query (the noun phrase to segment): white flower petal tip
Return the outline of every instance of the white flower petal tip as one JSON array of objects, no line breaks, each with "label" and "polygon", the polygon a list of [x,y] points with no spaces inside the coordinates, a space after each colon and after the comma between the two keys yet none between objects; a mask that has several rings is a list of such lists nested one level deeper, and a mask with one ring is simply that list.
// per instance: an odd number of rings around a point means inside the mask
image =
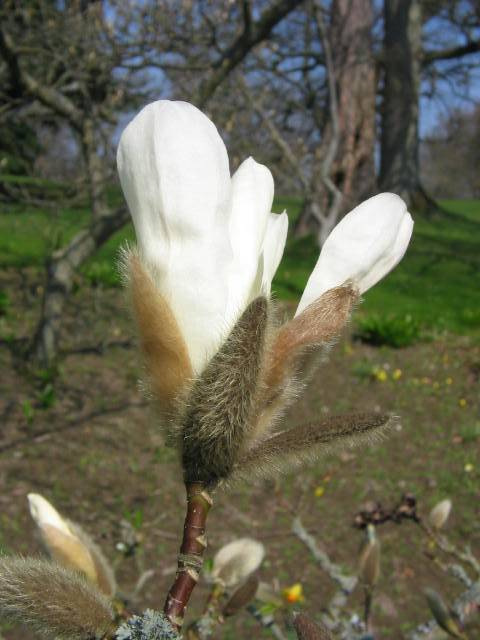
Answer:
[{"label": "white flower petal tip", "polygon": [[42,496],[38,494],[30,493],[28,496],[29,506],[31,515],[38,527],[50,526],[55,528],[67,535],[72,537],[72,533],[66,522],[53,506]]},{"label": "white flower petal tip", "polygon": [[147,259],[162,265],[168,261],[168,255],[169,241],[177,233],[186,236],[195,235],[214,224],[218,210],[226,206],[230,196],[230,176],[226,148],[214,124],[195,106],[185,102],[162,100],[151,103],[143,108],[127,126],[121,136],[117,152],[117,164],[120,180],[133,220],[140,249]]},{"label": "white flower petal tip", "polygon": [[438,530],[442,528],[446,523],[450,515],[452,507],[452,503],[450,499],[446,499],[441,501],[436,505],[432,509],[428,517],[429,523],[433,528]]},{"label": "white flower petal tip", "polygon": [[241,583],[259,568],[265,556],[265,550],[264,545],[250,538],[241,538],[230,543],[222,547],[215,556],[213,562],[213,566],[211,574],[214,580],[222,583],[225,587],[230,588],[235,586]]},{"label": "white flower petal tip", "polygon": [[297,311],[297,315],[324,292],[349,281],[358,288],[360,294],[365,292],[391,271],[399,263],[406,251],[413,231],[413,220],[404,201],[397,195],[390,193],[382,193],[367,200],[358,206],[344,217],[333,230],[323,245],[318,261],[308,281]]}]

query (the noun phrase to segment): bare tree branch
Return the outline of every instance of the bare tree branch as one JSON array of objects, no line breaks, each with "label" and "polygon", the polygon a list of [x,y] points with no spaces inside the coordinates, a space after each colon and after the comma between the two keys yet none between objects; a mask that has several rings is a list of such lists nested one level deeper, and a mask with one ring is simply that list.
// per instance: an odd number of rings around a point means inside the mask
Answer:
[{"label": "bare tree branch", "polygon": [[282,19],[303,2],[303,0],[278,0],[274,4],[267,8],[257,20],[251,23],[250,19],[244,19],[244,28],[242,32],[217,61],[213,64],[211,74],[201,83],[194,100],[199,107],[203,107],[215,92],[218,87],[233,69],[237,67],[254,47],[268,37],[272,31]]},{"label": "bare tree branch", "polygon": [[437,61],[461,58],[465,56],[480,52],[480,40],[472,40],[463,45],[456,46],[438,50],[423,51],[422,66],[425,67]]}]

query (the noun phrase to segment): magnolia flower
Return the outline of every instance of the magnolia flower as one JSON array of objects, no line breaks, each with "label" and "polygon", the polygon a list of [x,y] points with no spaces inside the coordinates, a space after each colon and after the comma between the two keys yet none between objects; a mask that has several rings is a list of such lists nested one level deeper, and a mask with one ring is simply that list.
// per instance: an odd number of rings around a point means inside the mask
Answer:
[{"label": "magnolia flower", "polygon": [[339,222],[328,237],[323,246],[317,263],[309,279],[296,312],[298,314],[328,290],[350,281],[356,286],[360,293],[367,291],[396,266],[403,256],[408,246],[413,228],[413,221],[403,200],[397,195],[390,193],[382,193],[367,200],[355,208]]},{"label": "magnolia flower", "polygon": [[260,543],[250,538],[240,538],[224,546],[218,551],[213,560],[213,565],[211,573],[213,579],[218,582],[222,583],[226,588],[231,588],[241,583],[259,568],[264,558],[265,552],[264,546]]},{"label": "magnolia flower", "polygon": [[145,107],[126,128],[121,137],[117,157],[120,180],[133,219],[141,258],[153,277],[156,285],[171,307],[184,338],[194,370],[200,371],[219,347],[248,303],[261,294],[269,295],[272,279],[280,261],[286,240],[288,221],[286,213],[279,215],[271,213],[274,188],[272,175],[266,167],[248,157],[231,178],[226,148],[212,122],[193,105],[183,102],[158,101]]},{"label": "magnolia flower", "polygon": [[[162,100],[148,105],[131,121],[122,134],[117,155],[120,180],[134,223],[141,261],[147,268],[158,290],[167,301],[174,315],[187,347],[194,372],[199,373],[218,349],[249,302],[259,295],[269,295],[272,280],[283,254],[288,226],[287,214],[271,214],[274,188],[272,175],[266,167],[248,157],[230,178],[227,150],[213,123],[192,104]],[[327,290],[349,281],[362,293],[375,284],[397,264],[405,252],[411,235],[413,222],[403,201],[397,195],[384,193],[367,200],[342,219],[327,239],[297,309],[297,314]]]}]

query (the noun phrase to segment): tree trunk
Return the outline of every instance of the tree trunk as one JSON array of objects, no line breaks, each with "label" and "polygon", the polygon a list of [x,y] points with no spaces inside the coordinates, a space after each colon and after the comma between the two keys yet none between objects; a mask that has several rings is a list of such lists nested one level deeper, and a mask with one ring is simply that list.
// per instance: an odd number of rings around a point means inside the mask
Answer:
[{"label": "tree trunk", "polygon": [[41,315],[33,340],[30,355],[36,365],[47,368],[54,364],[57,356],[64,307],[72,288],[75,274],[80,266],[99,249],[99,247],[128,221],[128,213],[126,208],[112,210],[108,205],[105,191],[108,173],[102,159],[98,154],[96,137],[95,133],[100,124],[92,117],[86,117],[82,124],[81,145],[88,184],[88,188],[92,219],[88,227],[77,234],[68,245],[55,252],[50,258],[47,268],[47,277]]},{"label": "tree trunk", "polygon": [[[294,235],[298,237],[314,231],[321,246],[340,217],[359,202],[372,194],[375,187],[374,147],[375,143],[375,100],[376,90],[372,43],[373,11],[371,0],[334,0],[331,9],[331,25],[328,39],[331,44],[331,64],[327,73],[333,74],[336,93],[334,104],[330,104],[330,117],[322,136],[322,146],[317,159],[322,163],[334,136],[338,137],[338,144],[329,174],[332,183],[341,194],[341,201],[337,207],[332,204],[332,189],[317,187],[321,180],[314,178],[313,193],[307,194],[299,217],[294,228]],[[333,117],[338,120],[334,126]]]},{"label": "tree trunk", "polygon": [[376,84],[372,45],[373,9],[371,0],[334,0],[332,7],[331,42],[333,43],[333,64],[335,71],[338,96],[338,116],[341,135],[339,149],[334,169],[334,182],[343,194],[342,213],[346,212],[360,201],[373,194],[375,187],[374,147],[375,143],[375,102]]},{"label": "tree trunk", "polygon": [[43,300],[41,317],[35,333],[31,350],[31,355],[34,362],[43,368],[47,368],[53,365],[56,360],[64,306],[72,288],[75,274],[78,268],[114,233],[125,225],[128,219],[128,213],[126,209],[121,209],[92,222],[88,228],[78,233],[68,245],[52,255],[47,268],[47,281]]},{"label": "tree trunk", "polygon": [[385,28],[383,61],[384,67],[384,81],[381,128],[381,151],[380,186],[382,190],[394,192],[401,196],[409,205],[423,210],[432,208],[433,202],[425,193],[420,182],[418,121],[419,117],[419,97],[421,77],[422,33],[421,0],[385,0],[384,6]]}]

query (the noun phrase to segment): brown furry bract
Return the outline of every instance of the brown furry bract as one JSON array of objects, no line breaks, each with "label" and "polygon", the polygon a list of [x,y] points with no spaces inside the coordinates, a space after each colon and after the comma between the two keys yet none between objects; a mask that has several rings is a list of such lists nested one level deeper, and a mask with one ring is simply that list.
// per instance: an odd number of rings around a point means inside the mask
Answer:
[{"label": "brown furry bract", "polygon": [[158,401],[160,408],[167,411],[171,410],[176,398],[193,374],[187,347],[170,306],[157,289],[150,275],[142,263],[138,255],[130,253],[125,256],[128,271],[127,278],[130,286],[133,305],[140,337],[141,348],[144,355],[149,377],[152,392]]},{"label": "brown furry bract", "polygon": [[189,407],[183,421],[182,458],[186,482],[202,481],[211,487],[229,475],[251,425],[253,412],[259,391],[258,384],[263,357],[268,308],[267,300],[260,296],[250,304],[235,325],[227,339],[194,385],[188,400]]},{"label": "brown furry bract", "polygon": [[258,407],[252,434],[252,441],[263,439],[299,392],[315,369],[319,359],[319,353],[328,349],[344,328],[349,318],[354,305],[358,299],[358,293],[355,288],[349,285],[344,285],[327,291],[295,318],[281,326],[276,333],[267,352],[264,375],[262,400]]},{"label": "brown furry bract", "polygon": [[87,640],[95,638],[102,638],[108,633],[113,631],[113,613],[107,599],[81,575],[52,562],[38,559],[14,557],[10,558],[4,557],[0,559],[0,614],[11,621],[29,625],[42,634],[63,639],[78,640]]},{"label": "brown furry bract", "polygon": [[268,356],[266,379],[266,384],[269,396],[274,395],[278,388],[282,386],[286,378],[293,373],[298,363],[298,358],[308,349],[329,343],[337,337],[344,328],[354,304],[358,297],[357,292],[351,285],[334,288],[326,292],[310,305],[300,314],[285,324],[279,329]]}]

